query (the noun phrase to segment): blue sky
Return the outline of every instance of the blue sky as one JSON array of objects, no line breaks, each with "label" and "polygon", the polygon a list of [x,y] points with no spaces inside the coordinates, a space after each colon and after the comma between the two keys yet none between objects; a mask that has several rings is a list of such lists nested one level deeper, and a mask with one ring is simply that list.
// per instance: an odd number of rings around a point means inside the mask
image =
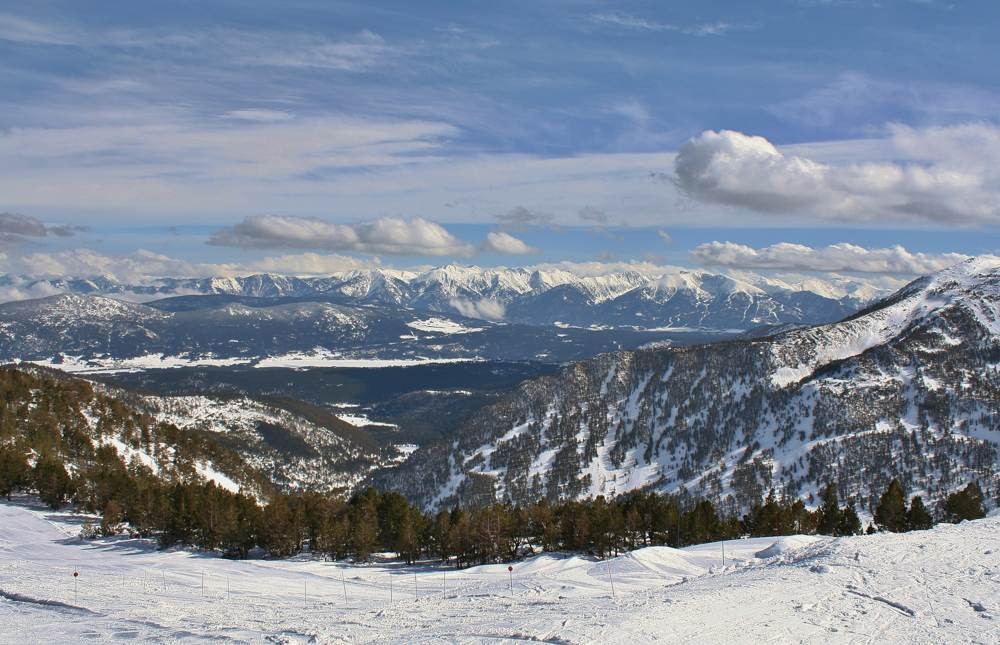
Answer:
[{"label": "blue sky", "polygon": [[[844,242],[862,250],[825,250],[816,270],[848,270],[863,251],[882,252],[899,244],[892,270],[902,273],[999,248],[1000,75],[995,70],[1000,4],[919,0],[775,0],[759,2],[200,2],[0,2],[0,169],[1,252],[8,271],[28,271],[30,263],[87,249],[90,263],[53,262],[51,272],[100,270],[96,256],[120,257],[143,250],[188,263],[250,265],[255,258],[308,254],[317,271],[373,263],[404,266],[452,261],[510,265],[560,261],[614,261],[807,270],[810,253]],[[715,241],[744,247],[705,247]]]}]

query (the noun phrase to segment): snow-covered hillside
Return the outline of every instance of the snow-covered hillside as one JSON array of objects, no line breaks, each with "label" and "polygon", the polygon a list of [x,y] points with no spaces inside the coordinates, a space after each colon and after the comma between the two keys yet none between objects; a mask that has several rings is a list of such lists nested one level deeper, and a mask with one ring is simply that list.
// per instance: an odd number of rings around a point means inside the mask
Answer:
[{"label": "snow-covered hillside", "polygon": [[1000,540],[1000,517],[926,531],[845,538],[761,538],[685,548],[651,547],[602,562],[588,558],[542,555],[514,565],[510,575],[504,565],[487,565],[458,571],[434,566],[354,565],[298,559],[233,561],[187,551],[155,551],[147,541],[113,537],[84,543],[76,538],[82,519],[69,513],[0,502],[0,643],[138,640],[146,642],[507,642],[511,641],[633,643],[660,641],[717,643],[1000,642],[1000,574],[996,550]]},{"label": "snow-covered hillside", "polygon": [[[157,421],[172,424],[181,429],[206,433],[235,450],[247,464],[281,490],[353,491],[375,469],[398,461],[405,456],[391,447],[379,447],[362,434],[352,431],[353,423],[328,416],[323,424],[281,408],[246,397],[226,398],[202,396],[129,396],[129,402],[152,415]],[[111,393],[122,394],[120,390],[110,389]]]},{"label": "snow-covered hillside", "polygon": [[[742,339],[686,348],[654,349],[605,355],[567,367],[559,375],[528,381],[504,401],[483,410],[452,440],[418,450],[398,471],[386,473],[381,481],[426,506],[446,506],[456,501],[561,499],[616,495],[645,486],[717,499],[739,510],[760,498],[770,488],[809,500],[830,480],[837,483],[841,493],[866,509],[894,476],[912,492],[933,500],[971,480],[979,480],[993,500],[1000,488],[1000,258],[978,258],[918,281],[858,315],[834,324],[791,330],[771,337]],[[677,283],[660,283],[660,291],[676,288]]]}]

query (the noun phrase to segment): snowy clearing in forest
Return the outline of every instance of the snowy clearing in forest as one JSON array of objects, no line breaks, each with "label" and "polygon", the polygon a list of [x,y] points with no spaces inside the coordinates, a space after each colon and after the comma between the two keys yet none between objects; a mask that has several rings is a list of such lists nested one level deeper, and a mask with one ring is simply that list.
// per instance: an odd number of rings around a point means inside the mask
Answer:
[{"label": "snowy clearing in forest", "polygon": [[765,642],[1000,642],[1000,517],[927,531],[846,538],[762,538],[725,542],[726,564],[722,564],[722,543],[680,549],[649,547],[605,561],[574,555],[541,555],[513,565],[489,565],[460,570],[433,565],[406,567],[391,562],[361,566],[307,559],[234,561],[183,550],[156,551],[150,541],[121,538],[81,541],[76,537],[83,518],[68,512],[0,502],[0,639],[3,643],[105,641],[127,638],[161,642],[216,640],[242,642],[498,642],[518,640],[557,642]]},{"label": "snowy clearing in forest", "polygon": [[407,327],[420,331],[443,334],[463,334],[484,331],[483,327],[467,327],[453,320],[432,317],[425,320],[419,320],[406,323]]},{"label": "snowy clearing in forest", "polygon": [[326,350],[318,350],[311,353],[303,353],[295,352],[278,356],[263,358],[253,366],[257,368],[285,368],[300,369],[316,367],[362,368],[410,367],[422,365],[473,362],[482,362],[481,358],[431,358],[423,357],[388,359],[356,358],[345,358]]}]

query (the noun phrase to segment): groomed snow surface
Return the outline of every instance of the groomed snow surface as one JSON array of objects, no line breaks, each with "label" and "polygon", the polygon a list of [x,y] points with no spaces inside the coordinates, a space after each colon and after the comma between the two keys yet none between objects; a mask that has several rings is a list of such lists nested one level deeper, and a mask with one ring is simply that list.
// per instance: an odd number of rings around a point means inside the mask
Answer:
[{"label": "groomed snow surface", "polygon": [[722,564],[722,544],[710,544],[679,550],[662,547],[642,549],[605,562],[577,556],[541,556],[516,564],[511,578],[503,564],[459,570],[429,566],[408,568],[390,564],[355,566],[302,559],[232,561],[182,550],[156,551],[148,541],[124,538],[79,541],[80,516],[22,503],[0,503],[0,642],[214,641],[253,642],[504,642],[523,640],[561,643],[734,642],[927,642],[1000,643],[1000,517],[903,535],[886,534],[842,539],[755,539],[725,543],[726,565]]}]

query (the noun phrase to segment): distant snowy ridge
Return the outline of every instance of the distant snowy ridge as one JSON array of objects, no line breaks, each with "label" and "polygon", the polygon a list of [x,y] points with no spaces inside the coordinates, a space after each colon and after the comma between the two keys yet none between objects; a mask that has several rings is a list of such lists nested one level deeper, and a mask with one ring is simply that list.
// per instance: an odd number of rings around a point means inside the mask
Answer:
[{"label": "distant snowy ridge", "polygon": [[792,322],[824,322],[840,317],[886,293],[893,281],[836,276],[785,276],[777,278],[746,272],[723,274],[677,268],[662,268],[656,271],[621,270],[593,276],[556,267],[524,268],[489,268],[449,265],[418,272],[378,269],[349,271],[322,277],[294,277],[268,274],[220,278],[159,278],[140,284],[121,283],[109,277],[43,280],[13,275],[0,276],[1,283],[16,286],[18,293],[65,293],[107,295],[140,302],[173,296],[220,295],[254,298],[323,298],[343,304],[373,304],[531,324],[551,324],[557,320],[577,325],[605,324],[609,325],[735,328],[748,329],[759,325]]}]

